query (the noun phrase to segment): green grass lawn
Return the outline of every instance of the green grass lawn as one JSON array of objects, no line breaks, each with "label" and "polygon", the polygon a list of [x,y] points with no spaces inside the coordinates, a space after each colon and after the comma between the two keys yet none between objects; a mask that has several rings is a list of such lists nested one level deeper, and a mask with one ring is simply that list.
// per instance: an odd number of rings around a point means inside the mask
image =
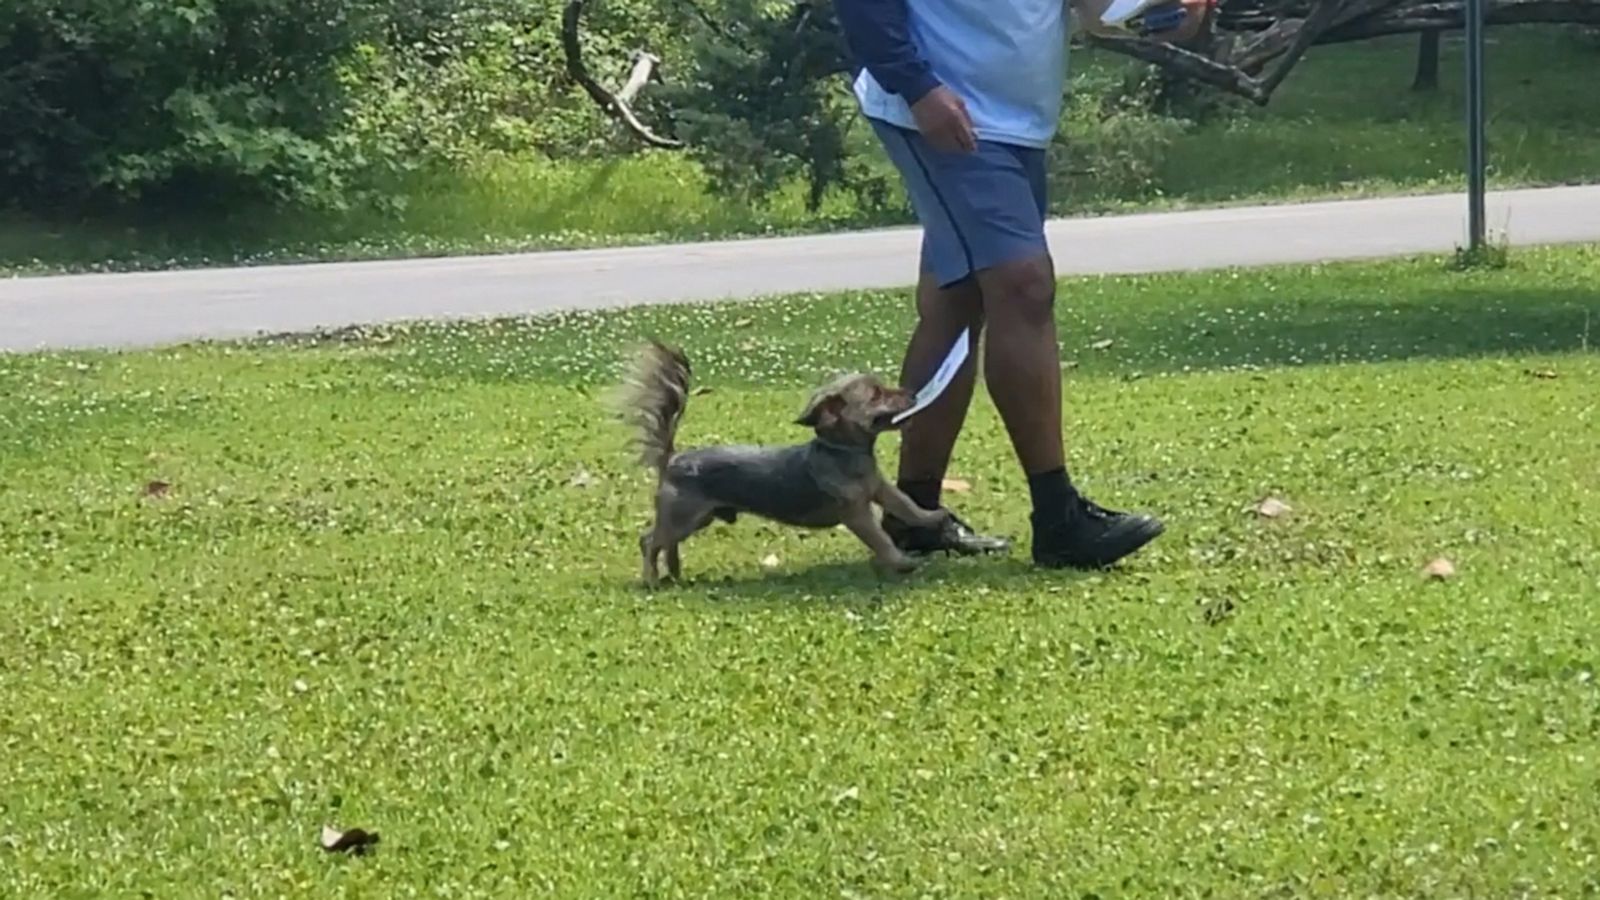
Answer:
[{"label": "green grass lawn", "polygon": [[[0,806],[0,896],[444,896],[1577,897],[1600,891],[1600,603],[1600,247],[1518,252],[1509,270],[1448,273],[1440,260],[1064,282],[1060,308],[1074,471],[1094,498],[1163,514],[1170,532],[1118,572],[1036,574],[1026,563],[1026,493],[989,400],[977,404],[951,474],[972,484],[953,499],[972,522],[1022,539],[1009,559],[935,560],[910,579],[879,581],[851,536],[742,522],[717,526],[684,545],[687,584],[648,595],[634,581],[650,486],[597,406],[625,345],[652,331],[684,343],[698,374],[683,441],[788,441],[806,389],[838,366],[892,369],[910,321],[906,297],[888,292],[617,312],[138,352],[0,356]],[[384,841],[366,858],[331,857],[316,846],[322,823],[378,830]],[[1454,580],[1426,583],[1419,570],[1441,554],[1459,568]],[[1269,494],[1294,507],[1273,521],[1243,511]]]},{"label": "green grass lawn", "polygon": [[[904,209],[860,209],[836,196],[817,214],[808,213],[797,188],[756,207],[712,195],[702,172],[679,155],[656,153],[605,162],[512,159],[419,180],[400,189],[408,207],[392,218],[364,212],[334,218],[272,214],[249,208],[198,220],[116,215],[83,222],[0,215],[0,272],[143,268],[333,258],[369,258],[646,242],[816,230],[904,221]],[[1217,118],[1187,130],[1148,118],[1099,120],[1094,99],[1069,111],[1056,155],[1059,172],[1093,172],[1061,178],[1054,191],[1056,211],[1064,214],[1213,204],[1460,189],[1465,161],[1460,42],[1446,39],[1437,93],[1410,92],[1416,38],[1405,36],[1362,44],[1316,48],[1266,109]],[[1600,118],[1594,115],[1590,84],[1600,69],[1600,49],[1570,32],[1543,27],[1497,28],[1491,34],[1488,75],[1492,187],[1600,180]],[[1121,57],[1085,51],[1073,57],[1079,89],[1089,93],[1114,85],[1128,66]],[[862,131],[860,152],[880,153]]]}]

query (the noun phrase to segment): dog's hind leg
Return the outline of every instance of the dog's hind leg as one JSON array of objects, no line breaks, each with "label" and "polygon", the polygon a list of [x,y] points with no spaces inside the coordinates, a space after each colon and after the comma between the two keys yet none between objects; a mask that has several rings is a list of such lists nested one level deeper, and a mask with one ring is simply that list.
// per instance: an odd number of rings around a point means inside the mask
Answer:
[{"label": "dog's hind leg", "polygon": [[669,576],[676,582],[682,578],[680,547],[682,542],[709,525],[716,517],[710,509],[702,508],[698,510],[683,510],[685,517],[672,523],[676,526],[670,534],[663,536],[663,546],[665,550],[666,562]]},{"label": "dog's hind leg", "polygon": [[[658,498],[658,514],[655,526],[649,534],[650,545],[658,555],[664,551],[669,576],[676,581],[682,577],[680,543],[710,524],[716,516],[712,505],[692,491],[670,490],[661,492]],[[654,573],[656,559],[652,556],[647,562],[647,568]]]},{"label": "dog's hind leg", "polygon": [[659,583],[658,559],[662,549],[656,542],[656,527],[640,534],[639,543],[642,559],[642,566],[641,579],[648,588],[655,588]]},{"label": "dog's hind leg", "polygon": [[666,548],[666,561],[669,577],[676,582],[681,579],[681,559],[678,543],[673,543]]}]

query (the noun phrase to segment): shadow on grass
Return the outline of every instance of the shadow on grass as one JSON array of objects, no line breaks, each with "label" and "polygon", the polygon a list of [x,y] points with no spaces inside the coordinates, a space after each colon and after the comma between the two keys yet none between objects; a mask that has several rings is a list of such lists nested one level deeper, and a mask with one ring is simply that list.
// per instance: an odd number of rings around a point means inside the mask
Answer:
[{"label": "shadow on grass", "polygon": [[[880,575],[866,559],[824,563],[789,572],[715,577],[695,576],[691,560],[686,560],[685,580],[678,585],[667,584],[658,590],[667,596],[680,591],[709,602],[752,605],[814,603],[854,609],[913,599],[931,590],[979,595],[990,592],[1013,591],[1032,582],[1042,590],[1067,584],[1092,576],[1074,572],[1045,572],[1029,565],[1025,551],[1008,556],[963,559],[939,557],[928,558],[917,572],[902,576]],[[1139,577],[1130,573],[1113,572],[1101,577]]]}]

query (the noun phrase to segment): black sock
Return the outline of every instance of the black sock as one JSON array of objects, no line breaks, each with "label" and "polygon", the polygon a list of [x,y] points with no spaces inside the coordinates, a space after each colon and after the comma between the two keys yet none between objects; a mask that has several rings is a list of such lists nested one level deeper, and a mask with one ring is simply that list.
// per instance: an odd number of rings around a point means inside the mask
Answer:
[{"label": "black sock", "polygon": [[1065,469],[1063,467],[1029,476],[1028,483],[1033,507],[1035,511],[1048,515],[1062,515],[1066,513],[1070,504],[1077,496],[1077,492],[1071,483]]},{"label": "black sock", "polygon": [[940,479],[930,479],[906,480],[902,479],[897,482],[897,487],[922,509],[935,510],[939,508],[942,483]]}]

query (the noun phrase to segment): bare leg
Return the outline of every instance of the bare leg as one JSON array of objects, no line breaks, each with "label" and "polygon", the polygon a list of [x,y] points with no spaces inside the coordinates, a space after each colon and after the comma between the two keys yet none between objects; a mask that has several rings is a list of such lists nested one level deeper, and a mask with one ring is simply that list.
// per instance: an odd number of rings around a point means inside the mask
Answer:
[{"label": "bare leg", "polygon": [[898,548],[882,527],[868,504],[864,504],[858,508],[848,511],[843,519],[843,524],[872,550],[876,563],[881,567],[902,573],[914,571],[918,564]]},{"label": "bare leg", "polygon": [[[972,346],[976,349],[984,324],[983,306],[978,283],[971,278],[946,288],[940,288],[932,272],[922,271],[917,287],[918,320],[903,361],[900,384],[914,390],[921,387],[932,375],[963,328],[972,328]],[[897,478],[903,482],[936,481],[943,480],[975,390],[977,353],[973,353],[938,401],[906,422],[903,431]]]},{"label": "bare leg", "polygon": [[1053,312],[1055,282],[1052,262],[1047,254],[1003,264],[978,273],[985,313],[989,326],[989,344],[984,363],[988,389],[1004,422],[1023,470],[1031,476],[1061,468],[1064,464],[1060,356]]}]

